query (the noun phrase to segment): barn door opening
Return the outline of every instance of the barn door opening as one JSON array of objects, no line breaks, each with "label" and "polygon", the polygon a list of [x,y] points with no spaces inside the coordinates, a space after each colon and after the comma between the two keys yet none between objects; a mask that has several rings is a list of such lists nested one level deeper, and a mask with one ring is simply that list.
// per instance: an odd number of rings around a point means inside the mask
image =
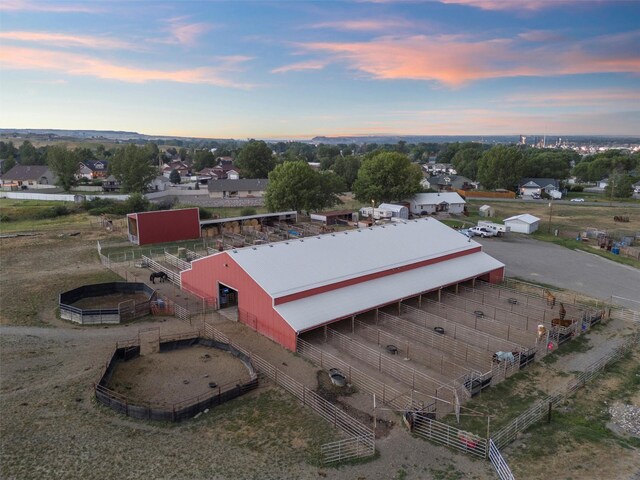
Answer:
[{"label": "barn door opening", "polygon": [[219,283],[219,296],[218,294],[219,302],[220,309],[233,307],[237,307],[238,303],[238,291],[221,283]]}]

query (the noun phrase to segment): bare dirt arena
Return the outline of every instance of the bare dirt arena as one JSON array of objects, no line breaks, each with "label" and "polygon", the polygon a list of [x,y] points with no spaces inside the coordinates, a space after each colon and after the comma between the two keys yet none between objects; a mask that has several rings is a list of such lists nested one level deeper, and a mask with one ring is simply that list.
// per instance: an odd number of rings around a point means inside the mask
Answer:
[{"label": "bare dirt arena", "polygon": [[137,303],[145,302],[149,300],[148,296],[143,293],[129,294],[117,293],[108,295],[82,298],[71,305],[78,308],[87,309],[114,308],[118,308],[118,306],[121,302],[133,300]]},{"label": "bare dirt arena", "polygon": [[[178,424],[137,420],[116,413],[95,401],[93,384],[100,376],[116,342],[136,337],[139,328],[159,328],[162,336],[190,331],[195,327],[171,317],[147,317],[130,324],[88,327],[75,325],[56,318],[59,293],[85,284],[122,280],[104,268],[97,259],[95,242],[101,233],[86,229],[80,236],[60,237],[58,231],[35,237],[0,239],[2,272],[0,284],[0,479],[119,479],[125,478],[257,480],[300,479],[351,480],[496,479],[490,463],[411,437],[393,412],[385,412],[394,423],[387,435],[376,440],[379,456],[368,462],[335,468],[320,466],[313,456],[321,444],[341,438],[333,427],[282,390],[265,382],[256,390],[224,404],[195,419]],[[573,456],[555,452],[542,460],[520,459],[522,478],[637,479],[640,467],[638,449],[623,449],[617,444],[584,444],[572,450]],[[209,319],[233,341],[248,348],[310,388],[318,389],[318,367],[239,324],[213,315]],[[584,354],[587,364],[600,357],[616,335],[609,326],[590,338],[593,348]],[[335,399],[366,410],[373,400],[361,391],[348,398]],[[565,374],[579,369],[578,357],[566,356],[555,365]],[[515,449],[529,452],[517,444],[505,451],[512,463]],[[169,293],[174,286],[163,284],[157,287]],[[176,375],[182,381],[188,368]],[[199,352],[192,363],[199,365]],[[576,472],[575,465],[588,466]],[[568,459],[561,466],[557,458]],[[593,388],[606,382],[596,381]]]},{"label": "bare dirt arena", "polygon": [[213,392],[210,383],[216,383],[216,388],[243,383],[250,379],[249,372],[242,362],[230,353],[214,348],[198,345],[165,352],[141,356],[128,361],[119,362],[108,386],[115,391],[132,399],[138,399],[160,405],[168,405]]}]

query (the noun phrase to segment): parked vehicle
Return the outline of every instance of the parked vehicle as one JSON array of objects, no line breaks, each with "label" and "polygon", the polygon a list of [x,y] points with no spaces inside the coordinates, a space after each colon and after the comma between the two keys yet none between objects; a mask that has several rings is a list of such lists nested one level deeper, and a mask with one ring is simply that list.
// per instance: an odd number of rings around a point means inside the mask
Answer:
[{"label": "parked vehicle", "polygon": [[488,229],[495,233],[498,236],[502,236],[510,231],[510,227],[505,225],[489,221],[479,221],[477,224],[478,227],[483,227]]},{"label": "parked vehicle", "polygon": [[532,193],[532,196],[531,194],[532,199],[541,199],[541,195],[538,193]]},{"label": "parked vehicle", "polygon": [[472,234],[476,236],[480,236],[484,238],[497,236],[497,233],[496,233],[489,229],[485,227],[476,226],[469,229],[469,230]]},{"label": "parked vehicle", "polygon": [[458,232],[465,236],[470,238],[474,236],[474,234],[468,229],[462,229],[457,231],[460,231]]},{"label": "parked vehicle", "polygon": [[585,201],[584,198],[573,198],[569,201],[574,202],[583,202]]}]

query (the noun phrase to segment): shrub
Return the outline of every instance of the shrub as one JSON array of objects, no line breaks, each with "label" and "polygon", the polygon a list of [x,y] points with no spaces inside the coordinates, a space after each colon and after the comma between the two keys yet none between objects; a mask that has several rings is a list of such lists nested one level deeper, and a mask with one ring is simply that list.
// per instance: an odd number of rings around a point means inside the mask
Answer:
[{"label": "shrub", "polygon": [[255,208],[249,207],[243,207],[240,212],[240,216],[249,216],[256,215],[257,212]]},{"label": "shrub", "polygon": [[69,214],[72,212],[64,205],[59,205],[53,207],[41,210],[35,215],[35,218],[40,219],[57,218],[55,217],[64,216]]},{"label": "shrub", "polygon": [[570,188],[570,192],[582,192],[584,191],[584,187],[581,185],[571,185]]}]

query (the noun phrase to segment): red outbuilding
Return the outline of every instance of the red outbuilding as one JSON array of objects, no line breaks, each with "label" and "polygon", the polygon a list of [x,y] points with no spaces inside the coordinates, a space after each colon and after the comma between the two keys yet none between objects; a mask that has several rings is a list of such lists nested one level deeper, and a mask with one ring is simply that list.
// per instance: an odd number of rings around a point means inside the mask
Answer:
[{"label": "red outbuilding", "polygon": [[187,209],[166,210],[127,214],[127,218],[129,239],[132,243],[139,245],[144,245],[177,241],[195,239],[200,238],[200,231],[199,208],[185,208]]},{"label": "red outbuilding", "polygon": [[415,296],[472,279],[481,279],[492,282],[503,281],[504,265],[482,251],[481,245],[434,219],[419,219],[379,226],[226,251],[193,261],[191,269],[181,272],[182,287],[207,299],[216,299],[220,308],[237,307],[239,321],[295,352],[297,335],[321,326]]}]

